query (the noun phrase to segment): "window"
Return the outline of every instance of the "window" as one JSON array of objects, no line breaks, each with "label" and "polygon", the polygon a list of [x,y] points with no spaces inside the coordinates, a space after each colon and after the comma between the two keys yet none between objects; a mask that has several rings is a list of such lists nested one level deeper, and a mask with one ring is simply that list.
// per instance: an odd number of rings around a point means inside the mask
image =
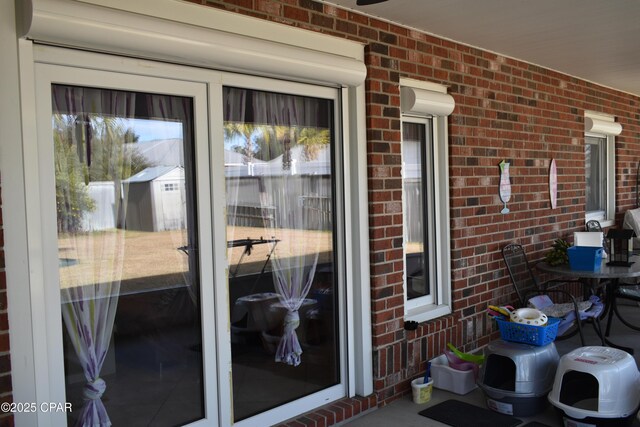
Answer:
[{"label": "window", "polygon": [[585,221],[597,219],[604,226],[614,225],[615,203],[615,136],[621,132],[621,126],[615,122],[613,117],[602,115],[597,113],[585,112]]},{"label": "window", "polygon": [[606,148],[607,144],[607,139],[603,137],[597,137],[585,136],[585,153],[586,207],[587,214],[597,216],[597,219],[605,219],[607,206],[607,190],[606,186],[607,170],[606,166],[607,152]]},{"label": "window", "polygon": [[431,261],[435,249],[424,242],[429,242],[429,236],[433,236],[433,218],[431,214],[433,204],[432,145],[431,119],[419,119],[411,118],[403,120],[402,131],[402,170],[403,188],[404,238],[405,285],[408,305],[415,305],[417,299],[427,303],[433,303],[433,293],[430,288],[433,281],[434,266]]},{"label": "window", "polygon": [[[336,186],[339,173],[334,162],[335,153],[340,146],[335,127],[337,90],[314,88],[315,97],[226,86],[222,89],[224,110],[224,142],[227,235],[231,332],[233,415],[237,422],[313,393],[326,391],[341,384],[340,360],[339,301],[341,285],[337,247],[339,232],[333,206],[338,204]],[[262,395],[246,392],[259,383]]]},{"label": "window", "polygon": [[454,108],[453,98],[446,94],[446,89],[442,86],[424,82],[401,79],[402,135],[402,178],[404,225],[403,230],[405,273],[404,277],[405,297],[405,316],[407,320],[425,321],[451,313],[451,294],[448,199],[448,167],[446,118]]}]

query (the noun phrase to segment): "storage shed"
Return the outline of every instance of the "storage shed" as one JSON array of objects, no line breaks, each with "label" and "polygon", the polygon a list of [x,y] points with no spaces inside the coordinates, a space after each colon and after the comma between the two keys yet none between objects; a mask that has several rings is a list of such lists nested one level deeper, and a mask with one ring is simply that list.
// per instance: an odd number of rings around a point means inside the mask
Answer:
[{"label": "storage shed", "polygon": [[185,185],[184,168],[180,166],[158,166],[147,168],[124,181],[123,182],[124,195],[127,199],[126,217],[125,228],[129,230],[152,231],[161,231],[185,228],[186,214]]}]

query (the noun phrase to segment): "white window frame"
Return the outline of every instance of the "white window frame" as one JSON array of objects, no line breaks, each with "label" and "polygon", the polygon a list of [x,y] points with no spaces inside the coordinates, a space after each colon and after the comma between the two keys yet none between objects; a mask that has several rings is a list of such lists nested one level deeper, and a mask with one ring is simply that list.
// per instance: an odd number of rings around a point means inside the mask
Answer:
[{"label": "white window frame", "polygon": [[[423,199],[422,208],[426,208],[427,212],[421,211],[422,215],[426,217],[429,221],[423,221],[423,236],[433,236],[435,232],[434,202],[436,197],[431,178],[434,176],[433,169],[434,164],[433,157],[433,131],[432,118],[403,115],[402,120],[402,126],[406,123],[416,124],[423,127],[425,136],[424,144],[421,148],[424,152],[425,165],[421,163],[422,177],[427,179],[422,183]],[[438,274],[435,261],[437,256],[438,245],[431,245],[427,242],[423,242],[424,248],[431,248],[422,254],[428,267],[428,272],[429,294],[411,299],[408,298],[409,286],[409,279],[406,273],[406,267],[403,275],[405,302],[406,311],[410,312],[425,306],[433,306],[438,299],[439,291],[436,286]],[[409,233],[408,208],[407,201],[403,196],[403,251],[405,263],[407,259],[407,246],[406,237]],[[403,180],[403,194],[404,196],[405,158],[402,162],[403,168],[402,174]],[[404,145],[404,133],[402,139]]]},{"label": "white window frame", "polygon": [[[366,72],[363,46],[356,43],[194,4],[169,0],[138,0],[134,2],[119,0],[32,0],[32,7],[18,11],[18,27],[8,26],[2,31],[9,47],[14,36],[87,50],[162,61],[164,67],[172,67],[171,63],[279,78],[284,80],[313,83],[336,88],[341,92],[342,134],[345,141],[342,147],[344,194],[344,263],[347,269],[345,303],[346,341],[343,345],[347,352],[346,372],[347,396],[367,396],[373,392],[369,263],[365,96],[364,79]],[[12,79],[6,84],[12,88],[20,87],[20,104],[9,98],[1,100],[3,115],[0,121],[12,129],[22,120],[22,125],[3,146],[2,152],[12,154],[1,159],[4,204],[12,207],[5,215],[5,246],[13,249],[7,257],[8,302],[10,307],[13,391],[14,401],[29,402],[49,401],[55,387],[49,375],[52,371],[46,350],[45,315],[40,309],[46,300],[43,290],[45,268],[41,252],[42,242],[38,177],[33,172],[34,159],[38,157],[34,141],[38,138],[35,127],[34,44],[31,40],[19,40],[19,49],[8,49],[9,56],[2,67]],[[51,426],[54,422],[49,413],[15,413],[16,424]],[[4,16],[14,16],[13,8],[4,3],[0,6]],[[153,74],[158,63],[147,63],[152,66],[144,72]],[[213,228],[219,227],[222,221],[214,215]],[[215,262],[219,264],[225,254],[217,254]],[[109,60],[117,63],[123,58],[112,56]],[[98,70],[102,64],[95,63],[90,66]],[[59,63],[61,58],[53,58],[50,63]],[[215,276],[224,275],[224,271],[217,270]],[[70,50],[72,56],[81,53]]]},{"label": "white window frame", "polygon": [[[42,226],[41,242],[43,250],[41,256],[43,279],[38,285],[42,287],[44,298],[33,306],[45,315],[46,320],[40,336],[34,331],[36,353],[48,366],[47,376],[50,382],[48,402],[65,402],[65,387],[59,288],[55,286],[58,282],[59,268],[57,264],[58,250],[55,211],[50,208],[55,205],[53,146],[47,142],[53,139],[50,121],[42,118],[51,115],[50,86],[55,83],[94,86],[98,83],[110,88],[191,97],[194,101],[194,116],[206,117],[208,108],[207,85],[198,79],[184,80],[185,70],[156,69],[155,75],[134,75],[135,66],[128,60],[109,65],[110,58],[103,58],[98,54],[80,54],[75,58],[84,62],[84,67],[79,63],[72,65],[75,52],[68,56],[64,49],[39,47],[35,54],[36,91],[39,95],[35,101],[36,117],[38,117],[37,138],[29,146],[37,153],[39,166],[39,182],[36,188],[39,195],[40,208],[38,212]],[[199,250],[200,279],[201,283],[203,359],[213,366],[218,364],[217,356],[218,352],[214,334],[206,330],[207,325],[216,325],[214,314],[214,289],[203,284],[215,282],[212,260],[220,257],[211,251],[215,246],[210,244],[217,216],[211,214],[211,199],[209,167],[209,131],[207,121],[194,122],[195,138],[195,153],[194,158],[197,176],[198,219],[199,239],[204,241]],[[218,422],[217,404],[218,394],[215,372],[205,364],[203,374],[206,416],[192,425],[204,425],[208,422]],[[50,417],[53,425],[66,425],[66,414],[61,412],[43,416]],[[101,64],[101,70],[87,69],[87,64]],[[53,65],[57,57],[61,64]]]},{"label": "white window frame", "polygon": [[430,245],[434,250],[434,256],[427,258],[430,266],[431,296],[407,300],[406,276],[404,280],[405,320],[421,322],[438,318],[452,313],[451,267],[450,242],[448,150],[447,118],[454,106],[453,98],[447,95],[447,87],[438,84],[410,79],[400,78],[401,89],[402,121],[426,123],[426,118],[430,118],[432,127],[432,148],[431,165],[424,165],[432,171],[433,183],[425,190],[433,192],[432,197],[427,193],[429,199],[427,216],[430,220],[430,241],[424,242],[425,246]]},{"label": "white window frame", "polygon": [[615,225],[616,199],[616,183],[615,160],[615,136],[621,133],[622,128],[619,124],[615,122],[615,117],[599,113],[589,111],[585,111],[585,137],[590,137],[601,138],[605,140],[605,154],[606,158],[604,174],[600,175],[606,177],[605,192],[606,190],[606,208],[604,212],[600,211],[587,212],[585,207],[585,222],[592,220],[598,220],[602,227],[609,227]]},{"label": "white window frame", "polygon": [[[349,288],[345,283],[346,252],[350,246],[345,241],[345,227],[344,214],[346,203],[344,196],[344,176],[347,172],[344,168],[340,168],[343,156],[339,149],[343,147],[340,113],[340,93],[339,89],[236,74],[220,73],[220,78],[215,80],[221,84],[215,90],[221,90],[226,86],[329,99],[335,102],[335,114],[333,120],[336,149],[334,175],[337,207],[334,239],[338,250],[335,274],[337,278],[335,285],[338,293],[338,320],[340,332],[337,343],[339,347],[340,383],[322,390],[242,420],[233,422],[234,427],[250,427],[256,425],[273,425],[285,421],[293,414],[308,412],[318,407],[320,401],[330,402],[348,396],[347,341],[347,331],[344,311],[346,296],[344,290]],[[221,356],[218,378],[221,383],[221,420],[233,420],[232,401],[233,389],[226,387],[232,383],[231,373],[225,368],[232,365],[231,350],[231,330],[221,331],[217,334],[227,334],[221,345]],[[224,165],[219,165],[218,169],[221,173],[214,175],[214,200],[225,200],[225,192]],[[216,286],[217,301],[226,301],[229,296],[226,278],[222,275],[218,278],[218,283],[223,280],[224,286]],[[222,135],[224,123],[222,112],[211,118],[213,135]],[[224,145],[213,143],[212,148],[212,159],[224,159]],[[223,310],[218,310],[218,324],[225,324],[230,316]],[[223,267],[216,270],[224,272],[227,263],[225,258]],[[304,353],[302,357],[304,364]]]}]

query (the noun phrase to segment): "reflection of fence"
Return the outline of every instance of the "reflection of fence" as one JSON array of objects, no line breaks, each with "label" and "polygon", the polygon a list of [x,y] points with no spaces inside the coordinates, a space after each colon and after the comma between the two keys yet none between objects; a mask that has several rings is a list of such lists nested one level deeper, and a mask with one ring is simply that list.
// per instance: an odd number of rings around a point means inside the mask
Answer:
[{"label": "reflection of fence", "polygon": [[227,224],[232,226],[255,227],[262,228],[269,225],[265,223],[265,219],[269,220],[273,218],[276,212],[276,207],[267,207],[243,205],[228,205],[227,212]]},{"label": "reflection of fence", "polygon": [[[278,206],[278,202],[271,200],[267,194],[269,189],[283,188],[284,183],[281,176],[253,176],[249,177],[227,177],[227,225],[255,227],[264,227],[273,224],[288,224],[292,222],[287,220],[292,213]],[[332,184],[330,175],[298,175],[296,179],[301,180],[286,192],[286,205],[291,206],[304,211],[304,223],[310,225],[307,229],[322,230],[331,230],[333,221],[332,216]],[[260,205],[268,201],[276,205],[264,207]],[[264,224],[266,219],[272,224]]]},{"label": "reflection of fence", "polygon": [[312,196],[302,196],[299,196],[298,205],[300,208],[307,209],[306,216],[307,224],[310,224],[310,228],[321,230],[329,230],[332,220],[332,200],[330,197]]},{"label": "reflection of fence", "polygon": [[422,214],[422,209],[424,201],[423,197],[426,189],[422,186],[421,181],[406,181],[404,183],[404,190],[403,195],[405,199],[405,221],[407,236],[407,241],[412,242],[421,242],[424,240],[423,229],[424,218]]}]

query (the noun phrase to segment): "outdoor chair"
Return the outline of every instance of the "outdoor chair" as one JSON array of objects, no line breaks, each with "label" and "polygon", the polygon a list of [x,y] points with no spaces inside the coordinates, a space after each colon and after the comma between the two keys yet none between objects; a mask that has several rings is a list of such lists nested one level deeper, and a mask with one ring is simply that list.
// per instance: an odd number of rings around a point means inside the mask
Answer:
[{"label": "outdoor chair", "polygon": [[545,282],[541,287],[529,263],[525,251],[521,245],[513,243],[502,248],[502,255],[512,282],[519,300],[519,307],[529,307],[531,298],[534,302],[545,301],[538,296],[551,294],[564,297],[568,302],[545,307],[545,312],[552,313],[557,317],[563,318],[559,326],[558,339],[568,338],[579,332],[582,346],[585,346],[585,342],[582,323],[587,320],[592,321],[595,330],[604,345],[604,338],[602,334],[599,319],[603,305],[598,302],[594,304],[595,300],[586,302],[577,300],[572,293],[567,290],[558,288],[579,282],[553,280]]},{"label": "outdoor chair", "polygon": [[[640,308],[640,284],[634,279],[623,279],[618,282],[616,287],[613,291],[613,295],[608,305],[610,312],[608,313],[607,326],[605,336],[609,336],[614,313],[623,324],[632,329],[640,332],[640,323],[624,317],[619,309],[619,305],[629,305]],[[623,229],[631,229],[635,231],[636,235],[640,236],[640,209],[630,209],[625,214],[623,224]],[[640,249],[638,246],[639,238],[634,238],[634,254]]]},{"label": "outdoor chair", "polygon": [[[604,236],[604,232],[599,221],[597,220],[590,220],[586,222],[585,227],[585,231],[590,232],[598,232],[603,233],[603,237]],[[606,239],[603,238],[603,240],[602,245],[606,253],[609,254],[609,250],[608,245]]]},{"label": "outdoor chair", "polygon": [[597,220],[590,220],[586,222],[585,227],[585,231],[590,232],[603,232],[603,230],[599,221]]}]

